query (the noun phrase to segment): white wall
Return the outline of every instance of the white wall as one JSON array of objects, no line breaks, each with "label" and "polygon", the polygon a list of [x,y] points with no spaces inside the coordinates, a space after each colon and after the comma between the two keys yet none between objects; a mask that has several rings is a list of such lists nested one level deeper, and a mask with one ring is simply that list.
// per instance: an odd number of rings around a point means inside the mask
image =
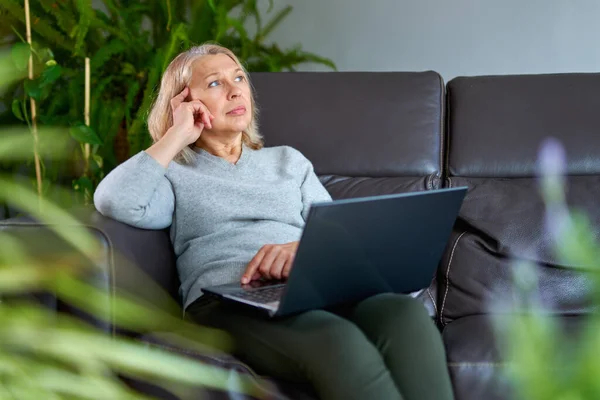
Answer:
[{"label": "white wall", "polygon": [[[569,72],[600,72],[600,0],[275,0],[276,9],[290,3],[295,9],[271,35],[269,39],[285,47],[300,43],[304,49],[333,59],[340,71],[416,71],[432,69],[440,73],[446,81],[456,76],[467,75]],[[304,65],[300,70],[328,70],[322,66]]]}]

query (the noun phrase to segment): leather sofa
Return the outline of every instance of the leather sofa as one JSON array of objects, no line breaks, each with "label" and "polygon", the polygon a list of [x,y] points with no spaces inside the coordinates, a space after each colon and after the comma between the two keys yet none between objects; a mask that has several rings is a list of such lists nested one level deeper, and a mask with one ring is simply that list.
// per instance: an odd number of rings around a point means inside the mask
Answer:
[{"label": "leather sofa", "polygon": [[[443,187],[468,186],[469,190],[436,275],[428,288],[412,294],[421,299],[441,331],[447,352],[448,364],[457,399],[512,399],[511,388],[501,372],[506,362],[489,321],[492,312],[508,318],[514,310],[494,308],[512,294],[512,262],[523,259],[540,262],[540,297],[548,312],[568,329],[576,330],[581,319],[595,308],[589,298],[589,279],[556,260],[544,229],[543,206],[536,180],[536,157],[542,140],[550,135],[565,143],[568,159],[568,203],[587,212],[597,235],[600,231],[600,139],[598,114],[600,109],[600,74],[573,74],[458,77],[445,84],[437,72],[406,72],[253,73],[252,78],[261,112],[260,125],[268,146],[287,144],[301,150],[313,163],[320,178],[334,199],[436,189]],[[179,283],[167,231],[140,230],[106,218],[95,212],[86,212],[84,222],[106,247],[102,273],[93,279],[108,291],[121,290],[131,292],[156,308],[176,314],[182,311],[177,307]],[[310,388],[256,377],[271,388],[270,398],[316,399]],[[45,235],[46,227],[19,219],[3,221],[0,229],[23,235]],[[239,374],[254,375],[232,356],[212,357],[194,353],[194,357]],[[143,382],[130,382],[134,388],[165,398],[175,397]],[[160,345],[149,332],[128,332],[153,345]],[[207,398],[240,398],[237,393],[211,392]],[[97,324],[109,333],[118,331],[111,323]],[[39,247],[48,240],[31,240],[32,245]],[[150,278],[147,284],[139,285],[141,274]],[[116,312],[107,303],[106,314]]]}]

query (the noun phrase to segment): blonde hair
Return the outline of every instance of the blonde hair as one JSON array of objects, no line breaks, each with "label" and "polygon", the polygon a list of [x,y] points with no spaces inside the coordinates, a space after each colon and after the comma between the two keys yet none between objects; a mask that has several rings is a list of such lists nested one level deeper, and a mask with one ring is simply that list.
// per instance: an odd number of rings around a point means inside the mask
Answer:
[{"label": "blonde hair", "polygon": [[[158,94],[150,110],[148,118],[148,128],[154,143],[160,140],[173,123],[173,119],[170,101],[190,83],[192,76],[192,66],[193,62],[204,56],[222,54],[229,56],[244,72],[248,78],[247,71],[232,51],[216,44],[207,43],[202,45],[193,47],[175,57],[168,66],[163,74]],[[263,137],[259,134],[257,121],[258,109],[255,102],[253,88],[248,79],[250,86],[252,113],[252,118],[250,124],[242,133],[242,143],[252,149],[257,150],[263,147]],[[195,157],[194,152],[191,148],[192,144],[183,150],[175,157],[174,161],[184,164],[189,164]]]}]

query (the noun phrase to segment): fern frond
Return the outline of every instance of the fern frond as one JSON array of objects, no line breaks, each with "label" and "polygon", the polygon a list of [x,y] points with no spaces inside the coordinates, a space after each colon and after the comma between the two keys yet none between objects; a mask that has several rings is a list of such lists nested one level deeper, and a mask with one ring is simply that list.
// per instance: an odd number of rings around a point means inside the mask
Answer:
[{"label": "fern frond", "polygon": [[287,17],[294,7],[288,5],[283,9],[278,12],[265,26],[257,35],[257,39],[259,42],[263,40],[281,23],[283,19]]},{"label": "fern frond", "polygon": [[187,28],[185,24],[178,24],[175,28],[171,33],[168,45],[163,54],[163,64],[162,68],[161,73],[165,70],[172,59],[181,49],[181,47],[187,48],[189,45],[189,39],[187,35]]},{"label": "fern frond", "polygon": [[297,51],[288,61],[286,67],[291,70],[292,66],[302,63],[312,63],[324,65],[330,68],[335,71],[337,71],[337,68],[335,64],[331,59],[324,57],[319,56],[312,53],[301,51]]},{"label": "fern frond", "polygon": [[202,43],[214,38],[212,34],[214,30],[215,19],[213,9],[205,2],[194,2],[192,6],[192,10],[190,14],[190,18],[188,24],[188,35],[190,40],[196,43]]},{"label": "fern frond", "polygon": [[67,86],[67,91],[70,105],[69,110],[69,117],[74,121],[81,122],[83,118],[83,111],[82,107],[83,101],[84,86],[83,71],[79,76],[75,76],[68,81]]},{"label": "fern frond", "polygon": [[217,42],[221,42],[222,38],[226,32],[229,27],[228,22],[228,13],[229,11],[225,5],[221,4],[216,8],[215,17],[215,25],[214,40]]},{"label": "fern frond", "polygon": [[[53,45],[57,45],[69,51],[72,49],[72,43],[64,36],[49,25],[48,22],[41,18],[36,16],[32,16],[32,31],[42,38],[43,38],[46,43],[52,43]],[[13,0],[2,0],[2,7],[11,15],[18,20],[24,22],[24,17],[25,13],[21,5]]]},{"label": "fern frond", "polygon": [[92,6],[91,0],[75,0],[80,17],[76,33],[74,51],[75,54],[80,54],[80,51],[84,45],[84,41],[89,29],[94,13]]},{"label": "fern frond", "polygon": [[242,59],[247,59],[250,48],[249,50],[249,44],[251,43],[248,39],[247,32],[242,20],[233,18],[228,18],[227,20],[233,31],[239,35],[241,43],[241,49],[238,51]]},{"label": "fern frond", "polygon": [[131,109],[135,106],[135,102],[140,90],[140,81],[134,81],[128,89],[126,99],[125,106],[125,110],[126,124],[128,128],[131,124]]},{"label": "fern frond", "polygon": [[90,99],[92,111],[100,101],[108,85],[112,83],[115,77],[116,76],[110,75],[103,78],[97,83],[93,85],[92,95]]},{"label": "fern frond", "polygon": [[148,78],[144,90],[142,103],[136,114],[135,118],[129,127],[127,137],[130,148],[130,155],[135,154],[144,149],[143,145],[146,141],[141,136],[145,133],[148,137],[145,127],[146,119],[151,105],[154,100],[154,92],[160,79],[163,69],[163,57],[157,52],[151,65],[148,66]]},{"label": "fern frond", "polygon": [[113,21],[114,23],[118,18],[119,10],[117,6],[115,4],[113,0],[102,0],[106,8],[110,14]]},{"label": "fern frond", "polygon": [[118,39],[114,39],[109,42],[103,46],[91,57],[90,62],[90,66],[92,70],[97,70],[103,67],[105,63],[109,60],[116,54],[122,53],[125,49],[125,45],[122,41]]},{"label": "fern frond", "polygon": [[[97,112],[96,117],[93,122],[93,126],[95,130],[100,136],[104,143],[112,143],[117,134],[124,117],[124,104],[122,100],[117,98],[113,98],[101,101],[96,107]],[[105,158],[112,153],[114,159],[114,152],[110,149],[103,149],[104,145],[101,149],[103,158]]]},{"label": "fern frond", "polygon": [[[242,20],[245,24],[247,17],[251,16],[254,18],[256,25],[256,31],[257,33],[262,31],[262,20],[261,15],[258,9],[257,0],[248,0],[244,5],[242,13]],[[270,0],[269,10],[266,12],[270,12],[271,8],[273,5],[273,0]]]},{"label": "fern frond", "polygon": [[126,42],[127,38],[125,33],[121,30],[119,26],[115,26],[113,21],[104,13],[98,10],[94,10],[96,18],[92,18],[90,25],[90,29],[99,29],[109,33]]},{"label": "fern frond", "polygon": [[40,4],[44,10],[55,18],[57,26],[67,35],[72,31],[75,26],[77,22],[74,14],[71,13],[67,10],[62,8],[61,3],[55,0],[40,0]]}]

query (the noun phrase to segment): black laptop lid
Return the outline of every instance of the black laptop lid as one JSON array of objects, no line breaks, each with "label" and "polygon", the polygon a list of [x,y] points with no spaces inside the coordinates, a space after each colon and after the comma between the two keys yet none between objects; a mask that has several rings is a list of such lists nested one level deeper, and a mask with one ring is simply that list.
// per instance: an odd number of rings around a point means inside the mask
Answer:
[{"label": "black laptop lid", "polygon": [[467,188],[454,188],[412,193],[343,200],[314,204],[310,211],[291,273],[284,298],[277,314],[285,314],[350,301],[357,301],[378,293],[388,292],[409,293],[426,287],[430,284],[442,255],[465,194]]}]

